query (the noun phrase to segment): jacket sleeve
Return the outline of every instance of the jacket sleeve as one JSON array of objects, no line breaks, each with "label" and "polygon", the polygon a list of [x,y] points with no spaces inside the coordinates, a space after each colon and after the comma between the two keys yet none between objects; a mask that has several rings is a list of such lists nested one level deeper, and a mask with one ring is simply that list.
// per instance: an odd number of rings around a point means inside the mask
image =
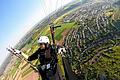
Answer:
[{"label": "jacket sleeve", "polygon": [[30,56],[28,57],[28,61],[30,61],[34,60],[38,58],[39,48],[37,51]]}]

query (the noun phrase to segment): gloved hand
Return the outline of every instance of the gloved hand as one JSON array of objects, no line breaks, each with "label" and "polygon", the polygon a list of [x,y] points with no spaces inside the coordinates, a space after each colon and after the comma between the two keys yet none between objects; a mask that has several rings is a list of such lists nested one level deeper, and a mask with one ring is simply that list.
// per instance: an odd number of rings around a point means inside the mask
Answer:
[{"label": "gloved hand", "polygon": [[7,48],[7,50],[14,54],[21,54],[21,51],[18,50],[11,47],[9,48]]},{"label": "gloved hand", "polygon": [[19,50],[15,49],[11,47],[10,49],[12,52],[12,53],[16,54],[21,55],[25,58],[28,59],[28,55],[27,55]]},{"label": "gloved hand", "polygon": [[22,52],[16,49],[14,49],[14,53],[17,54],[21,54]]},{"label": "gloved hand", "polygon": [[59,48],[58,50],[58,54],[61,54],[63,58],[64,57],[66,56],[64,54],[66,53],[66,49],[63,47],[64,48]]}]

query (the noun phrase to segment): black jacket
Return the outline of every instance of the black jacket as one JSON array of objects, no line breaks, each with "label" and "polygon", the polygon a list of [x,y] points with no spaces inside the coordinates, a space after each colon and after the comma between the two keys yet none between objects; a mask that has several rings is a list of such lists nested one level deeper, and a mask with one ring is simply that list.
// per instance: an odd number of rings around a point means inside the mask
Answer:
[{"label": "black jacket", "polygon": [[[52,59],[57,59],[57,52],[55,48],[56,47],[54,47],[50,45],[49,48],[45,49],[40,49],[40,48],[34,53],[32,55],[28,57],[28,61],[33,61],[31,60],[39,59],[39,60],[42,66],[43,65],[47,63],[50,63]],[[48,51],[50,52],[50,56],[46,58],[46,55],[49,55]],[[47,52],[48,54],[46,54]]]}]

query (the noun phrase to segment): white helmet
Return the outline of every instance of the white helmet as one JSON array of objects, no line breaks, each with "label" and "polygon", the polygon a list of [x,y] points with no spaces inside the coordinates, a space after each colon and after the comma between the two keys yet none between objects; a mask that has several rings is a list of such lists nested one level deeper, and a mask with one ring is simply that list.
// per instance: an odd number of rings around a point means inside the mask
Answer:
[{"label": "white helmet", "polygon": [[42,36],[38,39],[38,43],[49,43],[49,38],[46,36]]}]

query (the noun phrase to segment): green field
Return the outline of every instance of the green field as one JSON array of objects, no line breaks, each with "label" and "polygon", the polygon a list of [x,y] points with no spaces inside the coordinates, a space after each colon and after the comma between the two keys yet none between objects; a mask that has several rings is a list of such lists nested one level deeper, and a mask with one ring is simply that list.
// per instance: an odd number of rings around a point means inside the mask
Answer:
[{"label": "green field", "polygon": [[[112,47],[112,48],[114,52],[112,53],[103,53],[104,55],[99,58],[100,60],[100,61],[94,64],[89,65],[91,64],[84,64],[86,65],[82,66],[83,68],[83,72],[87,72],[90,73],[85,75],[87,75],[87,79],[90,78],[88,79],[93,79],[93,77],[95,77],[99,75],[100,75],[104,74],[102,75],[107,74],[108,79],[114,79],[112,78],[120,79],[120,74],[119,76],[120,69],[120,65],[119,67],[120,61],[120,46],[115,46],[117,47]],[[96,74],[97,75],[92,75],[92,74]]]},{"label": "green field", "polygon": [[12,68],[10,72],[10,75],[13,76],[14,76],[20,64],[20,60],[18,59],[17,58],[16,62]]},{"label": "green field", "polygon": [[55,32],[56,32],[55,35],[55,39],[59,41],[63,36],[62,34],[65,30],[69,30],[75,27],[75,22],[70,22],[72,23],[65,23],[61,25],[61,27],[56,29]]}]

